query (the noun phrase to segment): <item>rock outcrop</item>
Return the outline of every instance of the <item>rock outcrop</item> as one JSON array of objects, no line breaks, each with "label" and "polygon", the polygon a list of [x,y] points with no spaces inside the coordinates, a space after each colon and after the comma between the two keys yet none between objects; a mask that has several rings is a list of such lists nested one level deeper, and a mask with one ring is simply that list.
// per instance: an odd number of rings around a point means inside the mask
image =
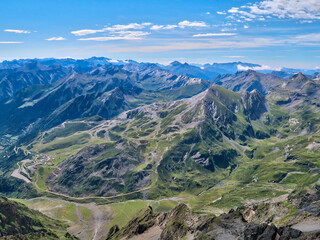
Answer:
[{"label": "rock outcrop", "polygon": [[187,239],[221,239],[254,240],[289,240],[293,239],[302,240],[317,239],[320,235],[320,231],[308,232],[302,232],[289,226],[277,227],[273,224],[262,223],[257,223],[248,218],[248,213],[251,208],[242,207],[236,210],[231,210],[229,213],[218,216],[199,216],[191,213],[191,209],[184,204],[180,204],[168,213],[154,213],[151,207],[141,211],[138,216],[133,219],[124,227],[120,230],[117,226],[112,227],[109,233],[107,240],[116,239],[129,239],[134,236],[138,236],[143,233],[156,226],[161,229],[161,234],[156,239],[164,240]]}]

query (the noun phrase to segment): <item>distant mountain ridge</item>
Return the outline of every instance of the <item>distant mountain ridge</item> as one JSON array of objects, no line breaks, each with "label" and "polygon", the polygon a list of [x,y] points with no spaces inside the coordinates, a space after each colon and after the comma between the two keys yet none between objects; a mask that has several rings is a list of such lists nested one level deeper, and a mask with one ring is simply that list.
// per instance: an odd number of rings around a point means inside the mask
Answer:
[{"label": "distant mountain ridge", "polygon": [[21,66],[11,69],[0,69],[0,101],[12,97],[15,93],[24,88],[32,85],[41,84],[50,84],[66,76],[71,73],[71,70],[56,64],[48,66],[43,65],[38,62],[27,62]]},{"label": "distant mountain ridge", "polygon": [[269,90],[273,88],[281,85],[287,81],[286,79],[270,74],[266,74],[251,70],[246,70],[248,71],[237,72],[234,74],[229,74],[219,75],[211,81],[215,82],[214,83],[236,92],[241,91],[251,91],[255,89],[259,91],[264,94],[267,94]]},{"label": "distant mountain ridge", "polygon": [[[24,59],[8,61],[4,61],[0,63],[0,69],[7,70],[20,69],[22,70],[24,65],[34,64],[36,68],[38,64],[38,70],[41,70],[41,68],[50,67],[50,68],[60,66],[66,69],[70,72],[74,72],[83,73],[92,71],[97,68],[106,68],[112,65],[120,67],[130,71],[140,72],[144,76],[148,71],[149,75],[151,70],[169,74],[184,75],[193,78],[200,78],[205,80],[209,80],[220,74],[237,72],[239,64],[244,67],[258,67],[261,65],[240,62],[228,63],[221,63],[207,64],[200,67],[189,64],[176,61],[166,66],[161,64],[137,62],[132,60],[112,60],[108,58],[100,57],[94,57],[86,59],[74,59],[70,58],[60,59],[51,58],[43,59]],[[153,76],[159,77],[159,73]]]}]

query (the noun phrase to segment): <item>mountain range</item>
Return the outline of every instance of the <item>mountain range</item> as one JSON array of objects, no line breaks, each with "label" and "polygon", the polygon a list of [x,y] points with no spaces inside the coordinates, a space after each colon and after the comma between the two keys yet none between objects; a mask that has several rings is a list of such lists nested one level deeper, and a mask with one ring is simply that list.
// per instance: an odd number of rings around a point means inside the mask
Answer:
[{"label": "mountain range", "polygon": [[[175,62],[168,65],[122,61],[94,57],[82,60],[66,59],[41,59],[5,61],[0,64],[0,127],[0,193],[15,200],[2,198],[1,203],[19,214],[9,217],[0,209],[0,234],[16,239],[244,239],[317,239],[320,235],[319,204],[320,176],[320,146],[319,142],[320,92],[319,74],[315,72],[306,74],[286,69],[274,72],[255,71],[260,65],[237,62],[233,63],[197,65]],[[240,65],[248,70],[238,71]]]}]

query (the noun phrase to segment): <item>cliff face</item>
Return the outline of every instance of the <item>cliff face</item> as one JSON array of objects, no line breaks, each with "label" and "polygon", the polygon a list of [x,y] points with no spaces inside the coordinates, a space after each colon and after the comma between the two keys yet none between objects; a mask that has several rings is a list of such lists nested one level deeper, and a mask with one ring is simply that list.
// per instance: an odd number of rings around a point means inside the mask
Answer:
[{"label": "cliff face", "polygon": [[262,114],[268,111],[267,106],[267,102],[264,95],[262,94],[257,90],[254,90],[250,92],[244,92],[242,95],[242,101],[244,106],[244,110],[245,114],[249,116],[251,120],[256,120],[260,118]]}]

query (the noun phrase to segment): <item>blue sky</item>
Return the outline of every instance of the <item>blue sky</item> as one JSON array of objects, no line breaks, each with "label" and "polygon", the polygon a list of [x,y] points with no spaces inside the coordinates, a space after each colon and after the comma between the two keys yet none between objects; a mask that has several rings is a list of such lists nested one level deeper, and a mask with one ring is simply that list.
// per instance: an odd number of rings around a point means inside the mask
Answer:
[{"label": "blue sky", "polygon": [[94,56],[103,56],[115,59],[129,59],[165,63],[175,60],[192,63],[203,63],[241,61],[259,63],[266,68],[292,67],[311,68],[320,67],[320,0],[270,0],[256,1],[234,0],[225,1],[217,0],[111,0],[0,0],[0,60],[19,58],[71,57],[76,58],[84,58]]}]

